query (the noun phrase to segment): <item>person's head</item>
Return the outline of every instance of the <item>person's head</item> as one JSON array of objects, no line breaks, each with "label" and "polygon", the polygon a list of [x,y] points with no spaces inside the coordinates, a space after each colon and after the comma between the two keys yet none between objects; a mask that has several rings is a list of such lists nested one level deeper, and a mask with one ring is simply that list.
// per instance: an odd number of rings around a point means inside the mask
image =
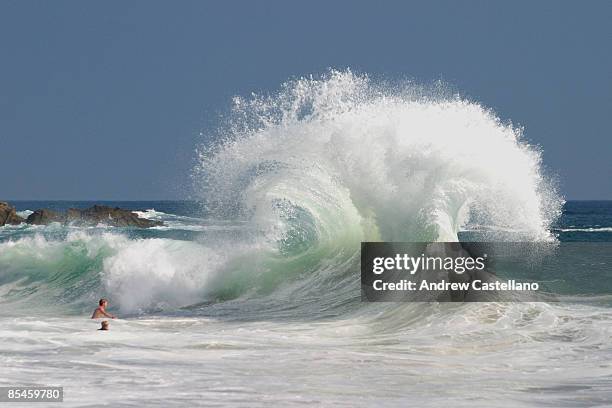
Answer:
[{"label": "person's head", "polygon": [[101,328],[98,330],[109,330],[109,322],[107,321],[102,321],[101,324]]},{"label": "person's head", "polygon": [[106,307],[108,304],[108,300],[104,298],[103,298],[99,300],[99,306],[104,307]]}]

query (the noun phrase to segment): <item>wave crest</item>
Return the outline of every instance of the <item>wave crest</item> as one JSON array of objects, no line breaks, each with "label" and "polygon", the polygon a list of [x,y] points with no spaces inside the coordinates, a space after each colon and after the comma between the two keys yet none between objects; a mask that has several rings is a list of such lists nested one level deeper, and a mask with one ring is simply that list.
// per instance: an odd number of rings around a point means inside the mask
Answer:
[{"label": "wave crest", "polygon": [[396,86],[376,84],[367,77],[349,72],[332,71],[320,79],[306,78],[286,83],[278,94],[264,97],[255,95],[249,101],[236,97],[231,121],[220,132],[221,142],[201,150],[197,172],[203,197],[213,212],[226,213],[229,207],[258,225],[267,236],[282,241],[283,234],[294,229],[287,221],[296,207],[310,214],[319,237],[332,241],[350,236],[353,244],[363,240],[406,241],[456,241],[460,230],[472,225],[489,225],[487,239],[551,240],[550,225],[559,215],[563,201],[542,171],[541,151],[524,140],[521,129],[502,121],[490,110],[477,103],[444,93],[441,87],[429,90],[410,83]]}]

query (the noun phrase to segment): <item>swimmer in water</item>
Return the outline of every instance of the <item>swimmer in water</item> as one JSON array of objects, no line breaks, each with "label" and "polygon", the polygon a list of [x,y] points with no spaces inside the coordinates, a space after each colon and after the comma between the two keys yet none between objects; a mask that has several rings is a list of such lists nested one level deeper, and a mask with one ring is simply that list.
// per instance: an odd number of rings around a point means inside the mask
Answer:
[{"label": "swimmer in water", "polygon": [[102,321],[101,323],[101,327],[97,330],[103,330],[105,331],[109,330],[109,322],[107,321]]},{"label": "swimmer in water", "polygon": [[103,298],[99,300],[99,305],[94,311],[91,318],[94,319],[99,318],[103,318],[105,317],[115,319],[116,317],[110,313],[106,312],[106,308],[108,305],[108,300]]}]

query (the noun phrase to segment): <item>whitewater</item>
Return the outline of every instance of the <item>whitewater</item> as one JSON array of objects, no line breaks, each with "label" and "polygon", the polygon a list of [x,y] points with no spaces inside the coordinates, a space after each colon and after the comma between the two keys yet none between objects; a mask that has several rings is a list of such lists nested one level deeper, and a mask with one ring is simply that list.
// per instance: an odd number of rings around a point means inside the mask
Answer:
[{"label": "whitewater", "polygon": [[[610,241],[606,217],[584,225],[568,219],[554,180],[542,166],[542,149],[529,143],[520,128],[481,104],[453,93],[442,85],[423,86],[411,82],[389,83],[346,71],[331,71],[325,75],[288,81],[277,93],[234,98],[231,112],[197,149],[197,165],[191,176],[197,200],[186,202],[118,202],[143,217],[163,221],[166,225],[149,229],[22,225],[0,227],[0,385],[63,385],[66,406],[295,406],[314,403],[324,406],[437,406],[451,402],[456,406],[604,406],[612,404],[611,363],[612,311],[609,300],[556,303],[364,303],[360,296],[359,254],[361,241],[445,242],[467,240],[554,242],[579,235]],[[106,333],[97,331],[97,323],[88,319],[100,296],[110,299],[110,310],[120,316]],[[19,201],[16,208],[27,217],[36,204]],[[59,209],[90,204],[47,202]]]}]

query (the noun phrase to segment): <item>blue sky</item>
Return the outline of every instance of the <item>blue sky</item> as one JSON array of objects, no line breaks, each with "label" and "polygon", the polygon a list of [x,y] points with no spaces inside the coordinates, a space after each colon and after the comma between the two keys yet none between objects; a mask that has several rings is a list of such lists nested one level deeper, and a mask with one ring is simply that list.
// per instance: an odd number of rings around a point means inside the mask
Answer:
[{"label": "blue sky", "polygon": [[200,131],[214,124],[216,116],[228,108],[232,96],[274,90],[285,80],[298,76],[324,73],[329,67],[352,70],[386,78],[410,78],[426,83],[441,79],[453,85],[465,95],[495,109],[501,117],[525,126],[528,141],[543,146],[546,168],[559,176],[563,193],[568,199],[612,199],[612,142],[609,121],[612,110],[612,1],[425,1],[419,2],[397,1],[174,1],[0,1],[0,140],[2,144],[0,162],[0,199],[168,199],[185,197],[189,190],[188,176]]}]

